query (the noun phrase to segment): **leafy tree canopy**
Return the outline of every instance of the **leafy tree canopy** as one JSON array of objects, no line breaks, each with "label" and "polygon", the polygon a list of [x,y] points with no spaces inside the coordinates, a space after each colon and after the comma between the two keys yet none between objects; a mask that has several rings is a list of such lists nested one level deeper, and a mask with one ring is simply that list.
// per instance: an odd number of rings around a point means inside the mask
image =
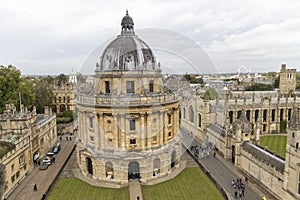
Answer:
[{"label": "leafy tree canopy", "polygon": [[33,83],[30,79],[21,77],[21,72],[15,67],[11,65],[9,65],[6,67],[1,65],[0,68],[0,113],[4,113],[3,112],[5,108],[5,104],[15,104],[18,110],[19,110],[19,102],[20,98],[18,97],[21,97],[22,103],[23,105],[28,107],[29,108],[33,105],[35,97],[33,89]]},{"label": "leafy tree canopy", "polygon": [[219,94],[218,93],[215,89],[216,88],[209,88],[209,90],[208,88],[204,94],[204,99],[207,100],[214,100],[219,98]]},{"label": "leafy tree canopy", "polygon": [[274,87],[272,85],[260,83],[256,83],[252,85],[245,88],[245,91],[273,91],[274,89]]},{"label": "leafy tree canopy", "polygon": [[35,92],[36,100],[35,104],[36,104],[37,113],[43,113],[45,105],[50,107],[53,99],[52,83],[54,80],[52,77],[48,76],[46,77],[41,78],[36,82],[35,87]]}]

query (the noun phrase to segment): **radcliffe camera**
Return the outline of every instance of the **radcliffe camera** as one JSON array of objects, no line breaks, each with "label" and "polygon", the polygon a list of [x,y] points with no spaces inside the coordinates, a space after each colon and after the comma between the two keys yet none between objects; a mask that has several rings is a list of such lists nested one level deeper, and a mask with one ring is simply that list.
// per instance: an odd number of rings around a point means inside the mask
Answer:
[{"label": "radcliffe camera", "polygon": [[152,200],[292,200],[300,198],[300,78],[298,55],[299,49],[299,2],[292,0],[288,3],[255,0],[250,2],[182,1],[171,2],[145,1],[106,2],[102,1],[70,2],[64,0],[57,2],[4,2],[0,9],[1,13],[0,94],[0,200],[71,200],[75,199]]}]

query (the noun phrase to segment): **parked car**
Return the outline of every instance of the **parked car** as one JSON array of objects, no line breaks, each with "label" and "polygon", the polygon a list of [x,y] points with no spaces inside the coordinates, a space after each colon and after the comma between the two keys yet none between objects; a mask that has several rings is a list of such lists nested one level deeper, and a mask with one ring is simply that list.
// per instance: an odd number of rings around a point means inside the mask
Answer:
[{"label": "parked car", "polygon": [[61,151],[61,147],[60,143],[58,143],[52,148],[52,152],[56,154],[59,153],[60,149]]},{"label": "parked car", "polygon": [[40,166],[39,167],[40,170],[46,170],[47,169],[49,165],[46,163],[42,162]]},{"label": "parked car", "polygon": [[47,163],[45,164],[51,165],[55,160],[55,156],[51,157],[48,156],[44,158],[42,162],[43,163]]},{"label": "parked car", "polygon": [[46,155],[50,157],[51,157],[55,156],[55,153],[51,152],[48,152]]}]

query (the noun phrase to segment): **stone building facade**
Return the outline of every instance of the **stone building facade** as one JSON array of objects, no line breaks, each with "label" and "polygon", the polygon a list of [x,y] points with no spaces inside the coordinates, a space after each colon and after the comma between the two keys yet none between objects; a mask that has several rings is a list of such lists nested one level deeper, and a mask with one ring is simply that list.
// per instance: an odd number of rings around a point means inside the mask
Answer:
[{"label": "stone building facade", "polygon": [[287,139],[286,155],[284,177],[284,189],[286,192],[287,197],[289,197],[295,199],[300,199],[300,155],[298,149],[299,149],[300,137],[300,105],[296,105],[298,106],[295,106],[293,116],[291,121],[289,125]]},{"label": "stone building facade", "polygon": [[[300,118],[299,113],[300,103],[300,99],[296,96],[292,98],[274,91],[270,92],[237,92],[229,91],[225,88],[224,93],[219,100],[209,100],[202,96],[198,95],[183,96],[181,104],[181,128],[193,134],[200,140],[206,142],[211,142],[226,159],[230,159],[234,164],[234,166],[242,170],[263,186],[278,199],[300,199],[300,156],[298,155],[300,128]],[[261,134],[274,133],[280,132],[285,129],[287,133],[286,160],[283,158],[259,146],[259,139]]]},{"label": "stone building facade", "polygon": [[[75,111],[75,105],[74,101],[75,97],[75,83],[71,82],[56,86],[56,84],[53,88],[53,96],[54,94],[53,102],[51,106],[53,112],[58,113],[68,110]],[[74,80],[74,77],[72,76],[73,77],[72,80]]]},{"label": "stone building facade", "polygon": [[[4,165],[5,167],[4,173],[5,179],[4,193],[3,196],[7,196],[15,187],[26,175],[28,173],[29,173],[32,168],[31,159],[29,136],[29,134],[24,134],[23,136],[11,142],[10,143],[14,145],[14,149],[8,152],[2,157],[0,159],[0,163]],[[4,141],[0,141],[1,146],[5,145]]]},{"label": "stone building facade", "polygon": [[20,181],[24,178],[25,174],[29,173],[33,168],[34,163],[41,159],[57,141],[56,124],[56,118],[49,109],[45,106],[45,114],[36,114],[35,106],[31,112],[22,106],[20,112],[17,112],[16,107],[12,104],[8,104],[3,114],[0,115],[0,135],[1,141],[8,142],[14,144],[15,148],[4,155],[1,159],[1,163],[5,165],[6,171],[5,169],[6,184],[4,196],[8,195]]},{"label": "stone building facade", "polygon": [[76,98],[79,133],[79,140],[77,146],[77,152],[78,164],[83,174],[98,180],[114,182],[120,184],[127,184],[128,179],[139,178],[143,183],[172,172],[171,169],[179,166],[181,150],[181,140],[179,136],[179,102],[176,95],[163,87],[160,65],[156,61],[152,51],[147,44],[135,35],[133,27],[133,19],[127,14],[122,20],[122,33],[107,46],[102,55],[100,62],[96,64],[94,80],[85,86],[93,90],[85,89],[77,92]]},{"label": "stone building facade", "polygon": [[280,72],[280,76],[279,91],[280,95],[286,96],[290,95],[294,93],[296,88],[296,69],[286,69],[286,65],[284,64],[283,63]]}]

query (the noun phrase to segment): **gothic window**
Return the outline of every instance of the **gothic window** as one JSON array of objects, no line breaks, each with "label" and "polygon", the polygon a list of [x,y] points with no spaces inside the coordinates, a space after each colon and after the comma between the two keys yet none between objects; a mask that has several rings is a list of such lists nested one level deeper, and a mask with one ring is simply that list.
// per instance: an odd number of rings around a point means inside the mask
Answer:
[{"label": "gothic window", "polygon": [[257,122],[259,115],[259,110],[255,110],[255,114],[254,119],[255,117],[255,122]]},{"label": "gothic window", "polygon": [[135,93],[134,90],[135,90],[134,85],[134,81],[126,81],[126,93]]},{"label": "gothic window", "polygon": [[198,127],[201,127],[201,114],[198,114]]},{"label": "gothic window", "polygon": [[266,124],[263,124],[263,132],[266,132]]},{"label": "gothic window", "polygon": [[267,118],[267,110],[265,110],[267,109],[263,110],[263,122],[266,122]]},{"label": "gothic window", "polygon": [[272,122],[276,121],[275,120],[275,111],[276,113],[275,109],[272,109],[271,113],[272,112],[271,114]]},{"label": "gothic window", "polygon": [[185,120],[186,116],[186,111],[184,107],[183,109],[183,117]]},{"label": "gothic window", "polygon": [[229,111],[229,122],[232,123],[233,123],[233,111]]},{"label": "gothic window", "polygon": [[190,122],[194,122],[194,110],[191,105],[189,108],[189,120]]},{"label": "gothic window", "polygon": [[288,109],[288,122],[291,118],[292,109],[290,109],[292,108]]},{"label": "gothic window", "polygon": [[249,122],[251,117],[251,112],[252,111],[248,110],[246,112],[246,117]]},{"label": "gothic window", "polygon": [[110,92],[110,82],[109,81],[105,81],[105,93],[109,94]]},{"label": "gothic window", "polygon": [[149,85],[149,92],[154,92],[154,81],[152,80],[150,80]]},{"label": "gothic window", "polygon": [[292,134],[293,139],[295,136],[294,131]]},{"label": "gothic window", "polygon": [[130,119],[130,131],[132,131],[136,130],[136,123],[135,119]]},{"label": "gothic window", "polygon": [[284,111],[284,109],[280,109],[280,121],[284,120],[283,119]]},{"label": "gothic window", "polygon": [[171,137],[172,136],[172,132],[168,132],[168,137]]}]

